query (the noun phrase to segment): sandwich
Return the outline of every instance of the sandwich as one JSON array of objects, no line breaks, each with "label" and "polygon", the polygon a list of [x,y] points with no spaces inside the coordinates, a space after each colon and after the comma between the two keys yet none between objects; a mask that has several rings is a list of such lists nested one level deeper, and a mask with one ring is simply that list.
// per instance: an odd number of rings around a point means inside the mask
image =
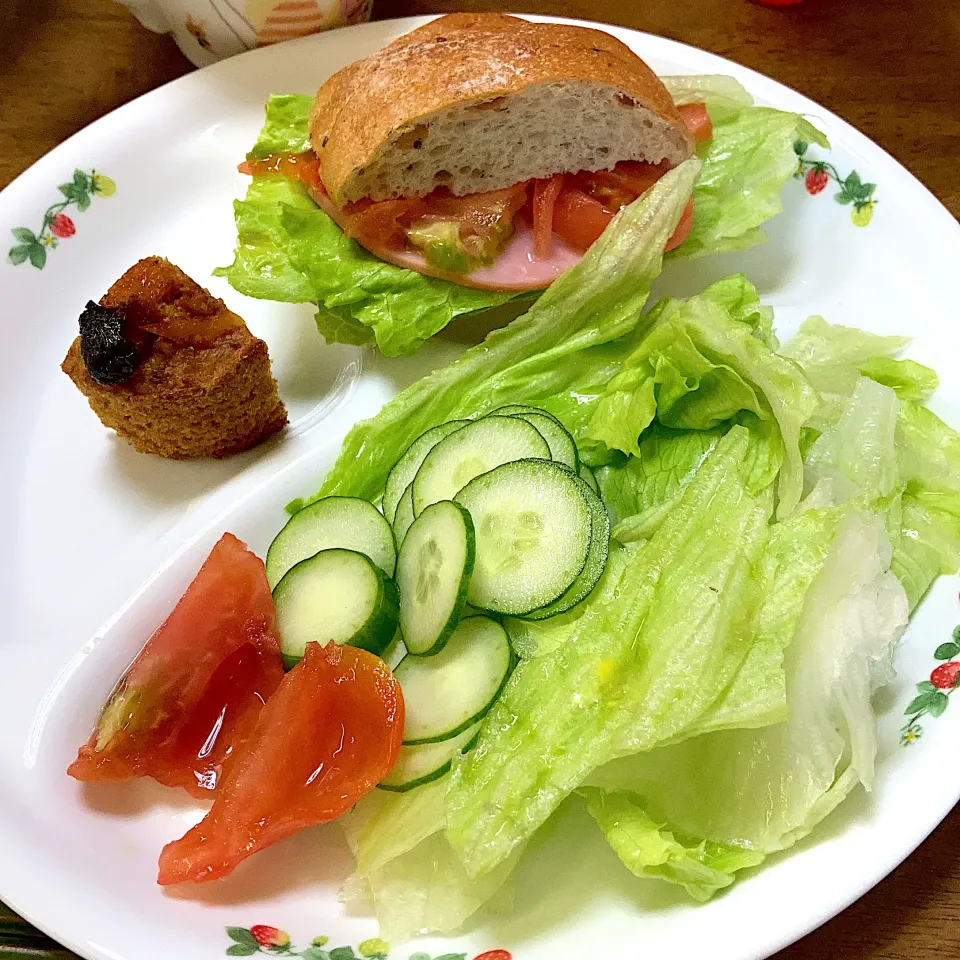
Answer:
[{"label": "sandwich", "polygon": [[313,96],[274,96],[267,105],[267,123],[240,171],[253,177],[246,199],[236,204],[239,243],[234,264],[220,270],[241,293],[318,304],[317,325],[329,341],[377,344],[387,356],[412,352],[456,317],[536,296],[581,259],[622,208],[634,202],[669,171],[696,155],[704,168],[663,251],[670,256],[692,256],[746,247],[763,239],[759,225],[780,209],[779,191],[795,169],[794,140],[827,144],[824,138],[800,116],[753,106],[748,94],[731,78],[660,78],[625,44],[601,30],[493,14],[452,14],[432,21],[331,76]]},{"label": "sandwich", "polygon": [[[415,271],[484,290],[544,289],[582,256],[620,209],[637,198],[665,172],[694,154],[694,137],[660,79],[629,47],[603,31],[551,23],[533,23],[507,15],[450,15],[434,21],[334,75],[318,90],[310,116],[310,138],[317,160],[318,186],[309,188],[312,198],[345,232],[378,258]],[[687,214],[673,243],[683,239],[693,219]],[[694,128],[709,140],[709,121]],[[707,117],[702,104],[691,108]]]}]

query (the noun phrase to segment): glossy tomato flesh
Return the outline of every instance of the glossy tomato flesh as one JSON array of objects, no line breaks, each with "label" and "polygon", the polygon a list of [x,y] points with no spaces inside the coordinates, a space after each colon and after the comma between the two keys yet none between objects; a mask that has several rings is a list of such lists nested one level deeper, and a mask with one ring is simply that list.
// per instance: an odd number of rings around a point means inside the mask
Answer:
[{"label": "glossy tomato flesh", "polygon": [[223,535],[172,612],[150,638],[105,705],[96,729],[67,771],[81,781],[123,780],[147,775],[168,786],[181,786],[197,797],[209,797],[216,791],[224,770],[251,733],[264,702],[279,687],[283,671],[275,625],[275,612],[262,561],[230,534]]},{"label": "glossy tomato flesh", "polygon": [[[593,173],[581,173],[567,180],[554,204],[553,231],[575,249],[586,251],[600,236],[621,208],[631,203],[656,183],[670,168],[665,164],[656,165],[636,162],[620,162],[612,170]],[[689,201],[674,232],[664,250],[673,249],[683,241],[692,227],[692,201]]]},{"label": "glossy tomato flesh", "polygon": [[228,770],[208,815],[182,838],[167,845],[160,855],[158,883],[164,885],[188,881],[198,882],[223,877],[253,853],[304,828],[333,820],[351,807],[385,777],[396,760],[402,741],[404,710],[401,688],[384,662],[371,653],[354,647],[308,643],[303,659],[287,674],[260,714],[252,735]]},{"label": "glossy tomato flesh", "polygon": [[539,179],[534,181],[532,212],[534,236],[534,256],[540,260],[549,256],[551,247],[555,203],[564,185],[564,175],[557,175],[548,179]]},{"label": "glossy tomato flesh", "polygon": [[705,105],[701,102],[679,105],[678,110],[685,124],[696,142],[707,142],[713,138],[712,124]]}]

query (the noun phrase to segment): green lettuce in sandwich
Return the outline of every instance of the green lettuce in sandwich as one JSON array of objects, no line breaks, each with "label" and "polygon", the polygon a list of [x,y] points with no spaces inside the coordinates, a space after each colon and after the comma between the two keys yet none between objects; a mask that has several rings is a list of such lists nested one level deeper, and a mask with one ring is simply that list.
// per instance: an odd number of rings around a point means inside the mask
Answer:
[{"label": "green lettuce in sandwich", "polygon": [[331,77],[314,97],[294,94],[271,96],[263,129],[240,169],[253,177],[244,200],[235,201],[238,244],[233,264],[219,270],[239,292],[259,298],[317,304],[317,328],[331,343],[374,344],[388,357],[411,353],[459,316],[502,308],[508,320],[580,260],[618,214],[678,165],[696,156],[702,167],[665,244],[670,259],[739,250],[764,241],[761,225],[781,210],[780,189],[796,171],[795,141],[828,145],[824,136],[799,115],[758,106],[733,78],[707,76],[659,78],[630,49],[604,31],[530,21],[499,14],[454,14],[433,21]]}]

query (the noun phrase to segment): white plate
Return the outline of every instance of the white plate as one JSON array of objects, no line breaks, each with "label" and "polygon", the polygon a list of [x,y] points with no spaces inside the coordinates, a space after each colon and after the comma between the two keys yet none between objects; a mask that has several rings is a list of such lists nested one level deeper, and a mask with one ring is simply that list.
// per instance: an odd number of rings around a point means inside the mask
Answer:
[{"label": "white plate", "polygon": [[[0,354],[0,607],[9,613],[0,642],[0,896],[52,935],[91,960],[212,960],[230,946],[224,927],[268,924],[288,931],[297,950],[322,934],[331,946],[358,945],[378,932],[373,918],[346,915],[336,896],[350,863],[336,826],[315,828],[250,859],[229,879],[186,893],[163,893],[155,884],[157,852],[200,816],[199,808],[177,793],[143,783],[83,788],[63,773],[114,681],[226,528],[262,554],[283,518],[282,504],[317,487],[350,424],[375,412],[400,386],[455,352],[449,344],[433,345],[415,360],[383,362],[350,347],[326,347],[313,328],[310,309],[247,300],[209,273],[230,258],[235,237],[230,202],[244,187],[234,168],[256,136],[269,92],[312,92],[330,73],[424,21],[407,19],[344,30],[238,56],[161,88],[88,127],[36,164],[0,195],[0,229],[37,228],[75,169],[101,171],[116,183],[115,195],[96,194],[87,210],[67,207],[77,233],[48,248],[45,268],[0,263],[2,350]],[[515,911],[483,916],[461,937],[391,949],[391,960],[506,949],[518,960],[639,955],[745,960],[768,955],[835,914],[884,876],[926,836],[960,797],[960,765],[954,762],[960,707],[921,721],[924,739],[906,750],[899,743],[905,705],[934,666],[933,652],[959,620],[956,578],[941,580],[922,606],[899,650],[899,681],[884,695],[878,784],[874,796],[856,795],[806,843],[706,906],[693,906],[664,885],[633,879],[577,813],[563,813],[545,845],[519,870]],[[795,181],[785,189],[786,211],[770,225],[771,243],[754,251],[669,267],[659,289],[692,292],[725,273],[743,269],[775,308],[781,337],[812,312],[832,321],[916,338],[908,354],[945,374],[934,407],[947,421],[960,424],[960,382],[949,373],[960,348],[955,297],[960,228],[915,178],[866,138],[810,100],[742,67],[668,40],[610,27],[661,73],[729,73],[741,80],[760,102],[808,114],[834,143],[828,158],[843,177],[852,169],[877,186],[872,223],[859,229],[831,198],[837,184],[812,197]],[[75,334],[77,313],[139,257],[156,253],[167,256],[224,299],[268,342],[293,425],[278,440],[225,462],[175,463],[137,454],[102,428],[58,366]]]}]

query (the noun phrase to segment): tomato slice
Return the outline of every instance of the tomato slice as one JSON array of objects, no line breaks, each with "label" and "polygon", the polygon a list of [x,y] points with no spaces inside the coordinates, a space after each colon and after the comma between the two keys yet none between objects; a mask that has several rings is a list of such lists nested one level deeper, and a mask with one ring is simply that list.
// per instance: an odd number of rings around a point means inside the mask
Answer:
[{"label": "tomato slice", "polygon": [[[553,231],[575,249],[585,251],[600,237],[620,208],[632,202],[657,182],[670,168],[665,164],[655,165],[644,163],[620,162],[610,171],[577,174],[572,183],[565,185],[554,205]],[[693,201],[689,200],[675,231],[664,248],[665,252],[677,247],[691,231],[693,216]]]},{"label": "tomato slice", "polygon": [[123,780],[147,775],[168,786],[182,786],[195,797],[209,798],[219,785],[224,768],[250,735],[264,702],[277,688],[284,674],[275,629],[275,611],[262,562],[231,534],[223,535],[172,612],[149,640],[120,682],[102,712],[97,727],[67,772],[81,781]]},{"label": "tomato slice", "polygon": [[575,249],[585,251],[596,241],[613,218],[615,213],[605,209],[602,203],[585,192],[575,187],[565,187],[555,201],[553,224],[554,232]]},{"label": "tomato slice", "polygon": [[678,110],[685,124],[696,142],[706,142],[712,139],[713,135],[712,126],[705,104],[697,102],[679,106]]},{"label": "tomato slice", "polygon": [[402,248],[406,245],[407,237],[406,231],[414,221],[423,216],[427,210],[426,204],[418,198],[401,198],[376,202],[364,200],[348,204],[343,208],[343,223],[347,234],[362,243],[386,246],[392,248]]},{"label": "tomato slice", "polygon": [[188,881],[198,882],[223,877],[253,853],[304,828],[333,820],[351,807],[387,775],[395,761],[402,742],[404,708],[401,689],[386,664],[371,653],[354,647],[309,643],[303,658],[286,676],[261,713],[252,736],[229,770],[208,815],[182,838],[165,846],[160,856],[158,883],[165,885]]},{"label": "tomato slice", "polygon": [[309,187],[316,189],[323,189],[319,172],[319,160],[313,150],[300,153],[282,153],[255,160],[246,160],[237,167],[239,172],[253,177],[277,173],[292,179],[299,179]]},{"label": "tomato slice", "polygon": [[667,252],[679,246],[686,238],[689,234],[693,225],[694,207],[694,203],[691,198],[686,205],[680,219],[674,232],[664,247],[664,252]]},{"label": "tomato slice", "polygon": [[563,175],[557,175],[547,179],[534,180],[533,206],[534,257],[541,260],[546,258],[550,255],[553,230],[553,221],[555,202],[563,187],[564,181]]}]

